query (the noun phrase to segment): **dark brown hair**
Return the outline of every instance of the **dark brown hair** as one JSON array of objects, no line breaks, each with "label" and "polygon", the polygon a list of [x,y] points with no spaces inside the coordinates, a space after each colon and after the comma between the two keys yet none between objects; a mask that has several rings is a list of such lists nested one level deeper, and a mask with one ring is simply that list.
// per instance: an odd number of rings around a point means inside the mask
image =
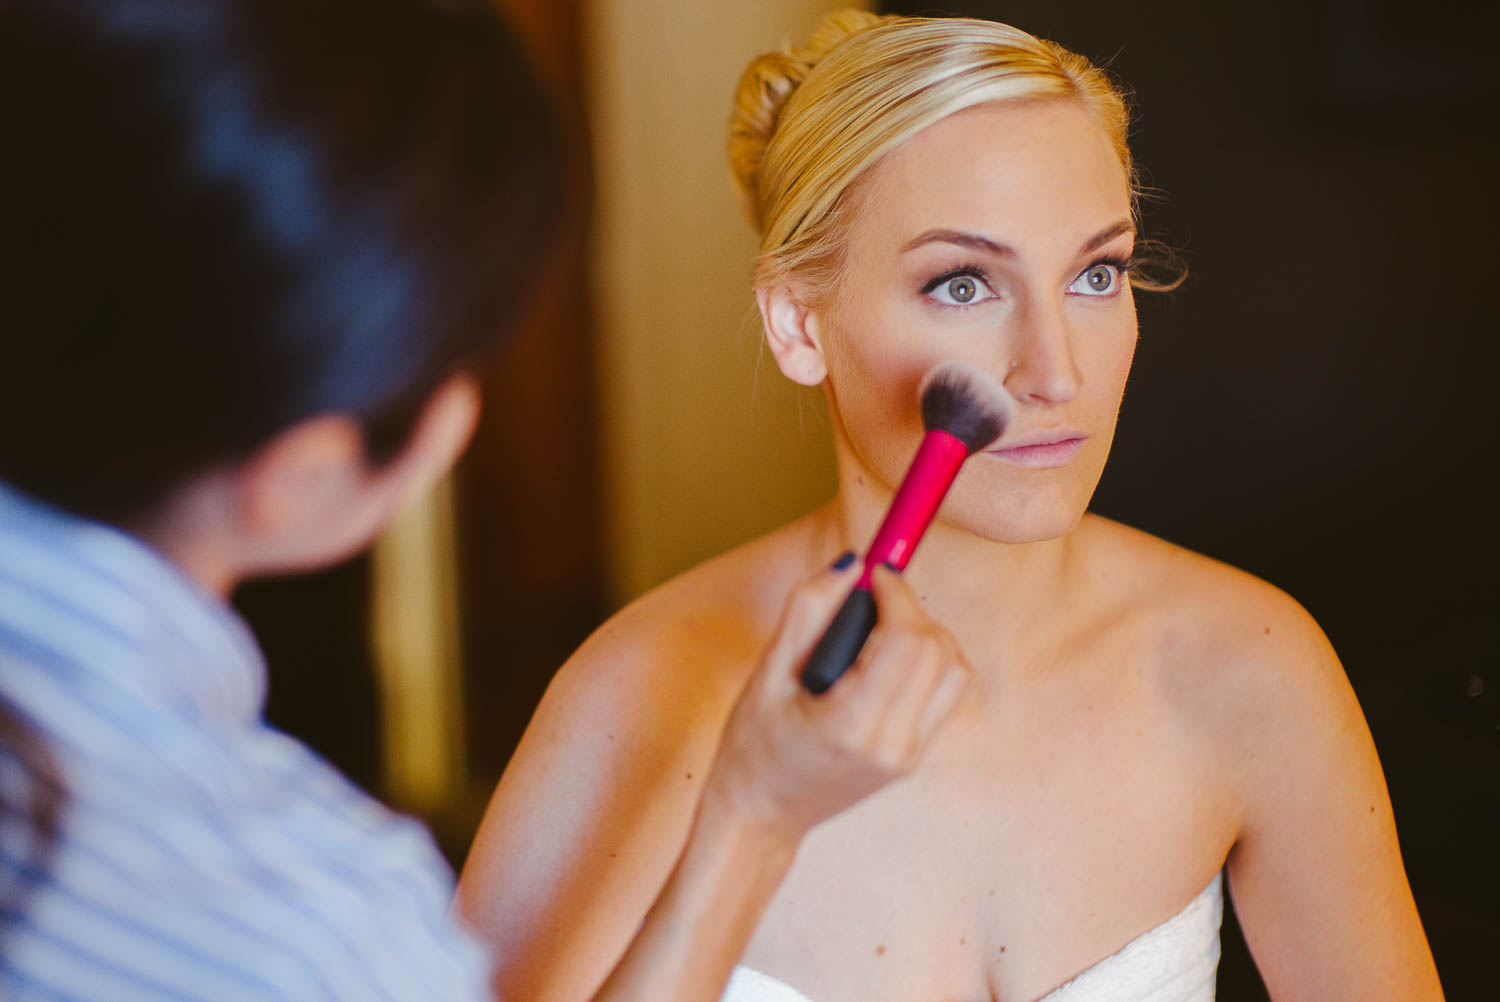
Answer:
[{"label": "dark brown hair", "polygon": [[251,452],[286,427],[317,413],[344,412],[362,419],[373,459],[396,452],[437,384],[487,351],[514,319],[559,212],[561,148],[551,113],[513,36],[481,0],[0,0],[0,326],[0,478],[74,512],[116,522],[139,515],[185,478]]},{"label": "dark brown hair", "polygon": [[[351,413],[364,424],[369,455],[377,461],[400,447],[433,391],[457,369],[473,365],[516,320],[560,212],[562,149],[552,115],[516,41],[484,0],[0,0],[0,461],[0,480],[75,513],[116,523],[139,516],[192,475],[249,453],[292,424],[319,413]],[[65,794],[42,740],[13,705],[0,701],[0,809],[7,828],[19,818],[34,850],[0,892],[6,913],[32,877],[45,872]]]}]

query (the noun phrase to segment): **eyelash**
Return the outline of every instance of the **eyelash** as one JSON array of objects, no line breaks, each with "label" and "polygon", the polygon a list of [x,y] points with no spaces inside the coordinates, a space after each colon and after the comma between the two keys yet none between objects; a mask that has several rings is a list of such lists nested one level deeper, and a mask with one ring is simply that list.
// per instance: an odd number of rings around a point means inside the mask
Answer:
[{"label": "eyelash", "polygon": [[977,265],[965,264],[937,276],[928,281],[920,290],[922,295],[929,295],[936,289],[946,283],[960,277],[971,277],[989,285],[988,275]]},{"label": "eyelash", "polygon": [[[980,266],[973,264],[963,264],[958,267],[947,271],[929,280],[920,290],[922,295],[929,295],[935,290],[946,283],[960,277],[972,277],[982,282],[987,286],[991,285],[988,276]],[[1079,276],[1095,267],[1102,265],[1115,267],[1122,280],[1128,280],[1128,273],[1137,266],[1133,256],[1116,256],[1098,258],[1080,270]],[[965,306],[953,306],[949,308],[965,308]]]},{"label": "eyelash", "polygon": [[1086,271],[1100,265],[1112,266],[1123,276],[1127,275],[1135,266],[1136,262],[1133,257],[1119,256],[1112,256],[1098,259],[1092,262],[1082,270]]}]

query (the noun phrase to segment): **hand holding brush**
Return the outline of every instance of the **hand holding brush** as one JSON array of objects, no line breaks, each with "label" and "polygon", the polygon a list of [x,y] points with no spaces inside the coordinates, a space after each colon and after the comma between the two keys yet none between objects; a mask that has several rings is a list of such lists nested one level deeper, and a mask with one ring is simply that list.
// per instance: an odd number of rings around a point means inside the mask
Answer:
[{"label": "hand holding brush", "polygon": [[877,620],[876,602],[870,588],[873,569],[883,564],[903,571],[967,457],[992,444],[1003,434],[1008,417],[1005,393],[989,376],[966,362],[943,362],[931,369],[922,380],[919,395],[925,435],[865,556],[862,575],[809,656],[801,676],[805,687],[816,694],[826,691],[857,658]]}]

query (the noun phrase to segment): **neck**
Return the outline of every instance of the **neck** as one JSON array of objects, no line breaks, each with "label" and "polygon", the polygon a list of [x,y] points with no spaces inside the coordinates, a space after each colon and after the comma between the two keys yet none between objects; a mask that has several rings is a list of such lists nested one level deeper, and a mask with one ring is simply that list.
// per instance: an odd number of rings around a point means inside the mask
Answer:
[{"label": "neck", "polygon": [[222,502],[220,498],[207,496],[211,491],[189,491],[180,494],[151,512],[127,524],[123,528],[154,549],[206,592],[227,601],[240,581],[235,566],[217,531],[217,508]]}]

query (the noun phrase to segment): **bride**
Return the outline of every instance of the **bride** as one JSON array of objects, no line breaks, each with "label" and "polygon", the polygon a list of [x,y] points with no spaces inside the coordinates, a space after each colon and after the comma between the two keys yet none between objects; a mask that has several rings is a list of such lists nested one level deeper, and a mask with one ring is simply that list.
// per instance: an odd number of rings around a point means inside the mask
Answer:
[{"label": "bride", "polygon": [[953,630],[975,671],[964,701],[914,773],[813,830],[752,939],[726,999],[810,998],[822,1002],[953,1000],[1212,999],[1224,874],[1260,974],[1275,999],[1434,1000],[1442,993],[1402,866],[1388,796],[1367,728],[1336,656],[1316,624],[1291,598],[1250,575],[1086,512],[1111,442],[1137,336],[1133,289],[1153,286],[1136,251],[1137,220],[1124,98],[1103,72],[1076,55],[1004,24],[833,14],[802,49],[759,57],[747,70],[736,97],[729,156],[763,240],[754,283],[770,351],[788,379],[823,387],[833,420],[840,488],[827,506],[652,591],[602,627],[558,673],[497,791],[460,883],[460,908],[497,949],[501,998],[584,999],[609,972],[674,863],[726,717],[792,584],[839,552],[867,544],[922,433],[915,387],[934,362],[959,358],[991,373],[1009,395],[1013,418],[1003,438],[967,465],[906,577],[930,614]]}]

